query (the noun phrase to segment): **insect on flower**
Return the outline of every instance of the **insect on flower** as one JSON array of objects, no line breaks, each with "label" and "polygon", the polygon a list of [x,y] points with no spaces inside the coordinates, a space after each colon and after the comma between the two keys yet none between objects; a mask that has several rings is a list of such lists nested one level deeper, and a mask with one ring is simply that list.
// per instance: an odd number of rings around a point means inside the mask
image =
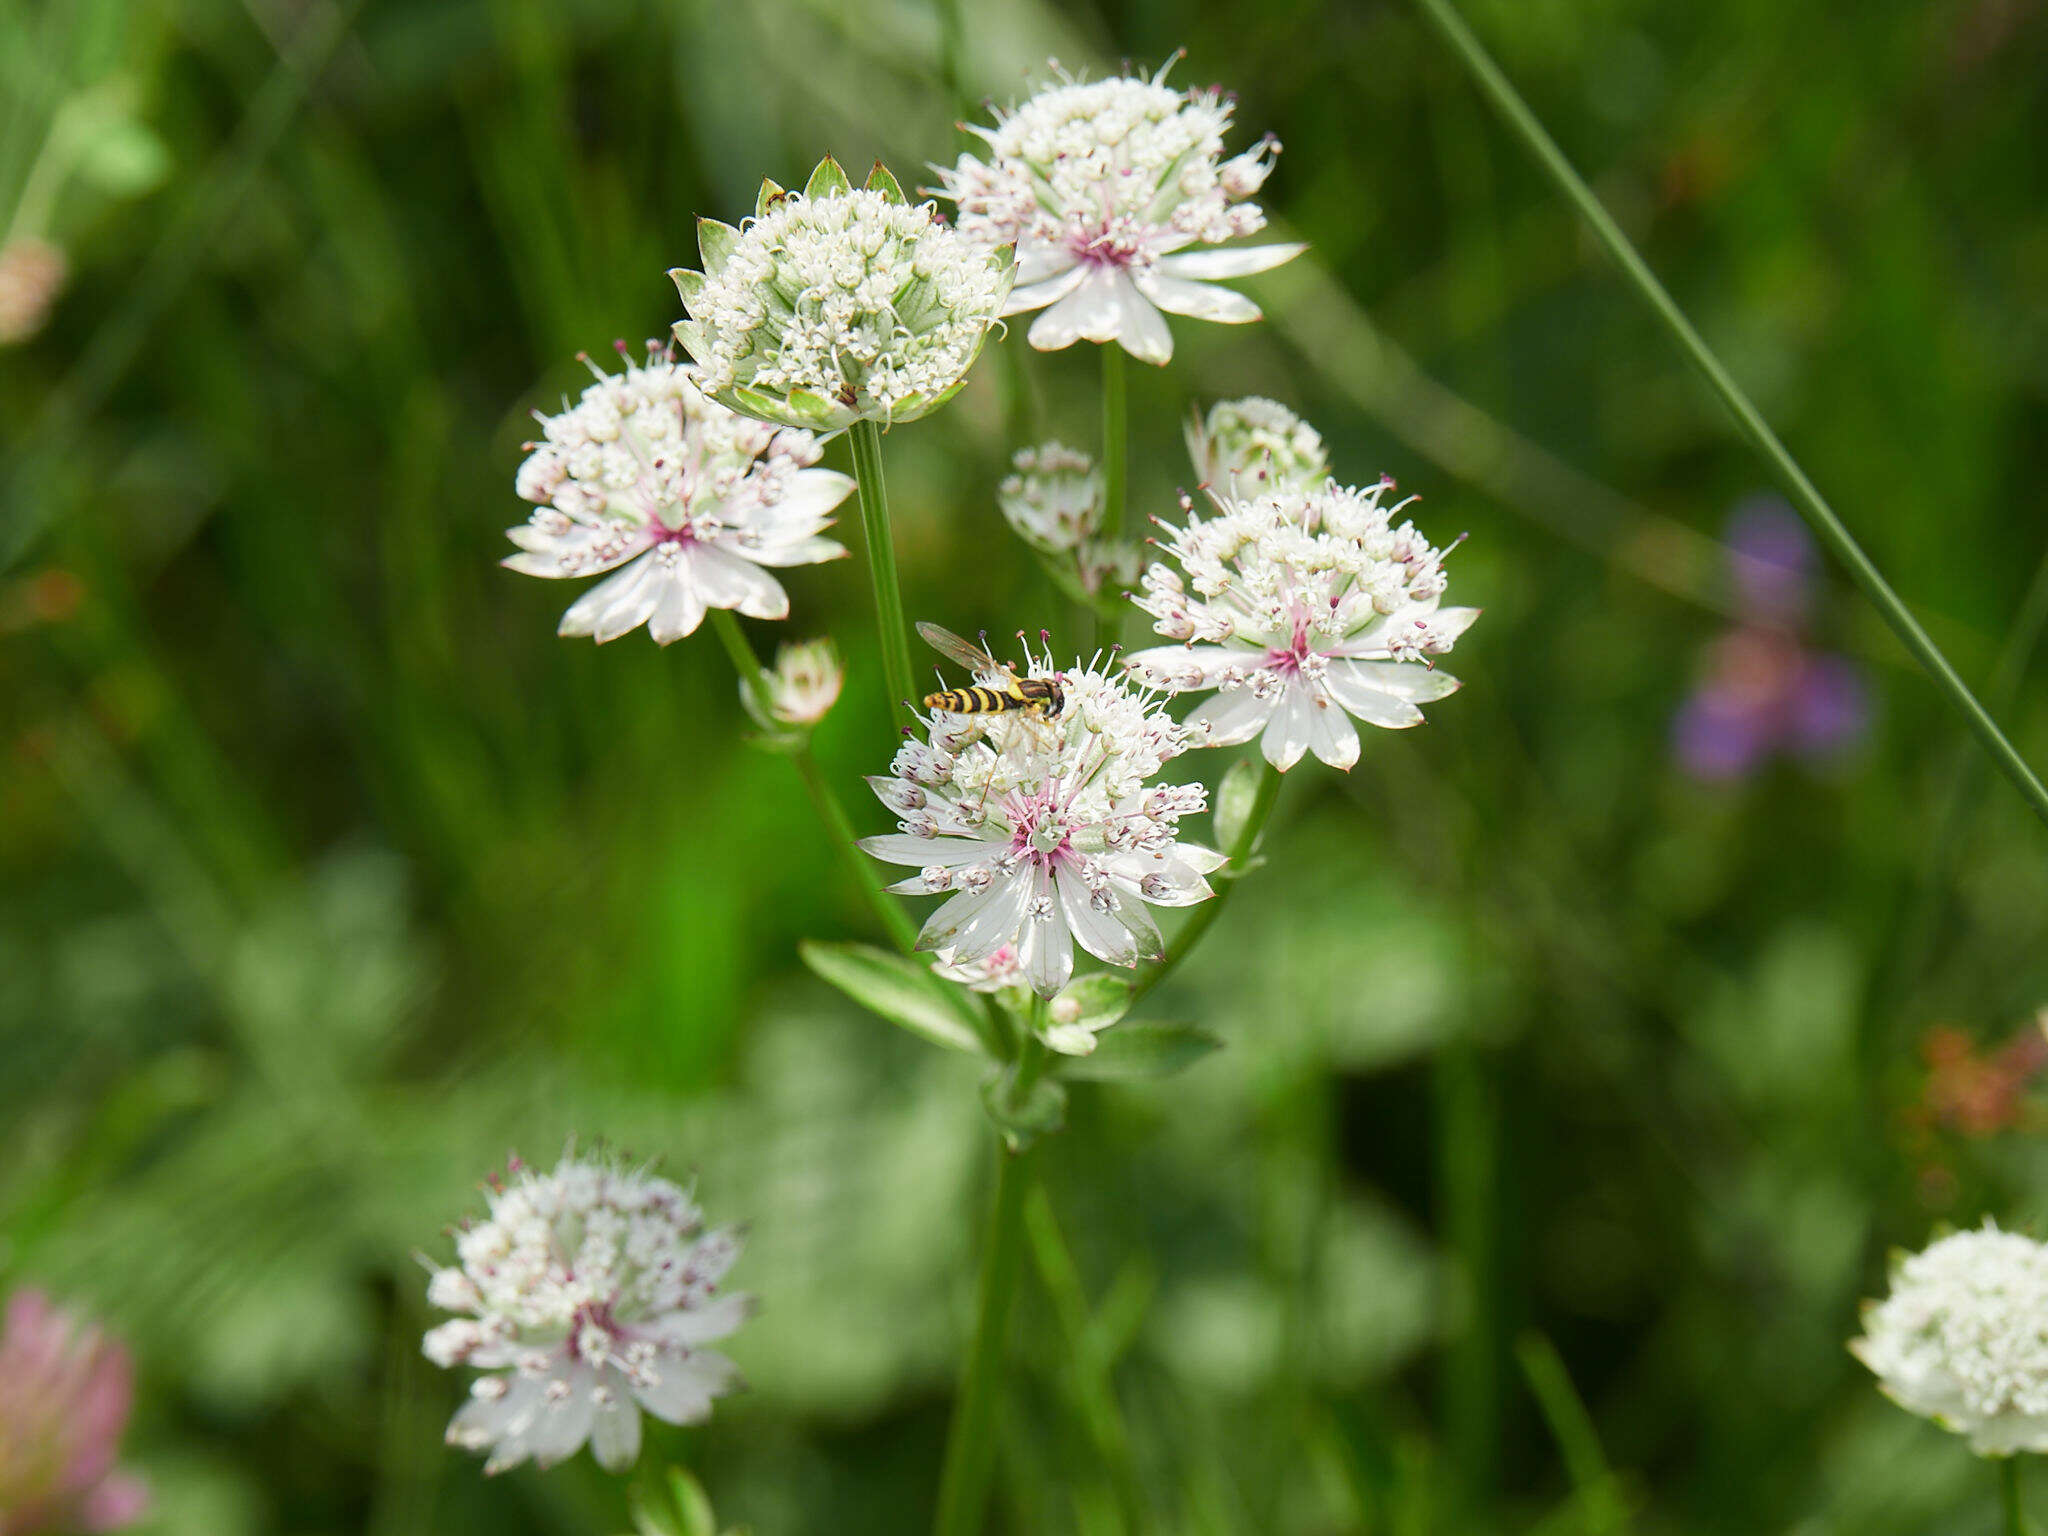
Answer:
[{"label": "insect on flower", "polygon": [[1060,676],[1019,678],[1014,669],[994,658],[985,647],[972,644],[939,625],[920,621],[917,631],[934,649],[965,668],[977,679],[975,687],[937,691],[922,699],[925,709],[963,715],[986,715],[1018,711],[1045,718],[1056,718],[1064,707],[1064,695]]}]

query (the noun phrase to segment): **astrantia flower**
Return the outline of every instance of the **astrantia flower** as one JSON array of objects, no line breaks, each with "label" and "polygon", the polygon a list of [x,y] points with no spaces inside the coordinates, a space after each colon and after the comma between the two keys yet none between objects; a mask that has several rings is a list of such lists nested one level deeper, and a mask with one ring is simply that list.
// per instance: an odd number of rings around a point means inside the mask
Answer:
[{"label": "astrantia flower", "polygon": [[149,1502],[147,1488],[136,1477],[116,1469],[116,1457],[132,1405],[133,1371],[125,1349],[54,1306],[38,1291],[22,1289],[9,1296],[0,1343],[0,1531],[10,1536],[113,1531],[141,1519]]},{"label": "astrantia flower", "polygon": [[1330,472],[1323,441],[1317,431],[1285,406],[1260,396],[1213,404],[1206,417],[1191,415],[1184,430],[1190,456],[1201,483],[1230,498],[1248,499],[1267,491],[1286,489],[1309,491],[1319,488]]},{"label": "astrantia flower", "polygon": [[528,523],[507,531],[521,552],[501,562],[511,569],[548,578],[618,572],[580,597],[561,619],[559,634],[609,641],[645,623],[655,641],[664,645],[694,632],[711,606],[776,620],[788,615],[788,595],[768,570],[844,557],[846,549],[820,534],[854,485],[849,476],[816,467],[820,443],[810,432],[778,428],[741,416],[704,397],[689,368],[675,364],[667,347],[650,347],[646,362],[616,375],[598,374],[576,405],[541,420],[543,436],[517,473],[517,493],[540,506]]},{"label": "astrantia flower", "polygon": [[[839,697],[844,681],[844,669],[835,646],[829,638],[781,645],[773,668],[766,671],[765,725],[810,727],[822,720]],[[742,700],[752,706],[751,694],[743,686]]]},{"label": "astrantia flower", "polygon": [[1075,550],[1097,531],[1104,509],[1104,482],[1091,457],[1055,441],[1019,450],[1013,457],[1013,472],[1000,483],[997,494],[999,509],[1015,531],[1034,548],[1051,555]]},{"label": "astrantia flower", "polygon": [[1011,290],[1009,251],[968,241],[939,219],[933,204],[909,205],[890,173],[877,164],[864,189],[853,189],[830,158],[820,163],[802,194],[764,183],[755,216],[738,228],[700,218],[699,243],[704,269],[671,271],[689,316],[673,329],[699,366],[705,392],[751,417],[821,430],[842,428],[857,420],[906,421],[922,416],[956,394]]},{"label": "astrantia flower", "polygon": [[[869,779],[884,803],[899,816],[899,833],[865,839],[863,849],[885,861],[918,870],[890,890],[947,897],[924,925],[918,947],[941,950],[954,974],[984,963],[991,978],[1009,947],[1027,985],[1051,998],[1072,976],[1074,943],[1113,965],[1131,966],[1162,953],[1162,941],[1147,905],[1184,906],[1213,895],[1205,876],[1223,863],[1214,851],[1179,841],[1178,820],[1206,805],[1201,785],[1148,785],[1148,781],[1188,745],[1187,735],[1149,696],[1119,677],[1079,666],[1060,675],[1064,705],[1052,719],[1013,714],[972,717],[932,712],[925,741],[909,740],[899,749],[888,775]],[[1053,677],[1049,656],[1030,659],[1029,676]]]},{"label": "astrantia flower", "polygon": [[941,177],[944,195],[956,202],[961,233],[988,246],[1015,244],[1019,273],[1005,313],[1044,310],[1027,334],[1033,348],[1056,351],[1079,340],[1116,341],[1145,362],[1167,363],[1174,344],[1162,311],[1234,324],[1258,320],[1262,312],[1247,298],[1214,282],[1282,265],[1307,247],[1291,243],[1199,251],[1262,230],[1266,218],[1250,198],[1264,182],[1280,145],[1270,136],[1231,160],[1222,159],[1233,107],[1219,89],[1179,91],[1164,84],[1165,69],[1151,79],[1124,76],[1095,82],[1075,81],[1053,66],[1059,80],[989,126],[970,129],[988,143],[988,161],[965,155]]},{"label": "astrantia flower", "polygon": [[1334,768],[1351,768],[1360,746],[1352,718],[1389,729],[1421,724],[1420,704],[1443,698],[1460,685],[1430,665],[1476,618],[1478,609],[1442,607],[1444,554],[1398,515],[1413,499],[1385,505],[1392,483],[1384,481],[1364,491],[1328,483],[1316,490],[1285,488],[1249,500],[1215,497],[1215,512],[1206,518],[1190,513],[1185,528],[1166,527],[1165,547],[1181,569],[1157,561],[1146,571],[1137,605],[1154,617],[1156,632],[1182,643],[1135,653],[1126,664],[1141,681],[1174,692],[1220,689],[1191,713],[1188,722],[1206,746],[1236,743],[1261,735],[1266,760],[1284,771],[1309,751]]},{"label": "astrantia flower", "polygon": [[732,1361],[705,1346],[734,1332],[752,1310],[748,1295],[720,1293],[720,1283],[740,1249],[734,1228],[707,1229],[692,1197],[672,1182],[605,1161],[570,1154],[549,1174],[511,1163],[508,1182],[491,1184],[489,1217],[459,1230],[456,1266],[433,1269],[427,1300],[436,1307],[463,1315],[427,1333],[423,1352],[439,1366],[468,1364],[499,1373],[480,1377],[447,1428],[448,1443],[491,1454],[485,1471],[495,1473],[531,1458],[544,1468],[566,1458],[588,1440],[599,1463],[614,1472],[631,1465],[639,1453],[641,1408],[668,1423],[699,1423],[736,1380]]},{"label": "astrantia flower", "polygon": [[1968,1438],[1978,1454],[2000,1456],[2020,1451],[2048,1452],[2048,1247],[1987,1223],[1983,1229],[1952,1234],[1895,1264],[1888,1298],[1864,1305],[1864,1335],[1850,1344],[1851,1351],[1878,1376],[1883,1391],[1902,1406]]}]

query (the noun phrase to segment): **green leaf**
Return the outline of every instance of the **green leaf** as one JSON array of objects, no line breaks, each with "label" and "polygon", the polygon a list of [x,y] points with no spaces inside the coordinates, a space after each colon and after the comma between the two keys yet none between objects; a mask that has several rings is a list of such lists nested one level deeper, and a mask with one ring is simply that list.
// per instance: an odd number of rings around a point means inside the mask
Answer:
[{"label": "green leaf", "polygon": [[764,217],[787,195],[785,189],[771,179],[764,178],[757,199],[755,214],[756,219]]},{"label": "green leaf", "polygon": [[1255,806],[1261,774],[1260,765],[1254,756],[1245,756],[1232,764],[1218,787],[1212,817],[1218,849],[1226,852],[1236,845]]},{"label": "green leaf", "polygon": [[804,194],[807,198],[816,199],[851,192],[851,183],[843,170],[829,154],[817,164],[806,185]]},{"label": "green leaf", "polygon": [[985,1047],[960,996],[920,962],[866,945],[805,941],[799,946],[802,959],[817,975],[875,1014],[937,1045],[975,1055],[986,1055]]},{"label": "green leaf", "polygon": [[698,239],[704,273],[714,276],[721,272],[741,237],[737,229],[718,220],[700,216],[697,225]]},{"label": "green leaf", "polygon": [[1007,1147],[1014,1152],[1021,1152],[1046,1135],[1057,1133],[1064,1127],[1066,1092],[1058,1081],[1041,1076],[1025,1094],[1017,1091],[1015,1063],[1007,1064],[983,1082],[981,1092],[985,1109],[1003,1137]]},{"label": "green leaf", "polygon": [[1061,1076],[1069,1080],[1124,1081],[1161,1078],[1178,1073],[1222,1046],[1214,1034],[1189,1024],[1142,1021],[1120,1025],[1099,1035],[1092,1055],[1060,1058],[1054,1065]]},{"label": "green leaf", "polygon": [[866,190],[878,192],[892,203],[904,204],[907,200],[902,188],[894,176],[878,159],[872,167],[866,182]]},{"label": "green leaf", "polygon": [[711,1502],[698,1480],[688,1472],[672,1466],[667,1471],[664,1488],[650,1494],[642,1485],[635,1485],[628,1491],[628,1505],[638,1536],[717,1536],[716,1518]]}]

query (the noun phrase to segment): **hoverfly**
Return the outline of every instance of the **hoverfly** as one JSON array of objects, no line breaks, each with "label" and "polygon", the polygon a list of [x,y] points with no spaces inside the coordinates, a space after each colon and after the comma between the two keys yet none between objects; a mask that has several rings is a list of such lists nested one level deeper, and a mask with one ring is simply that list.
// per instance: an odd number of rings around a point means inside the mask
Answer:
[{"label": "hoverfly", "polygon": [[972,644],[939,625],[921,621],[916,626],[921,637],[939,653],[963,667],[979,681],[974,686],[931,693],[921,701],[926,709],[971,716],[1020,712],[1042,719],[1057,718],[1064,706],[1064,694],[1059,678],[1019,677],[1011,667],[995,659],[985,648]]}]

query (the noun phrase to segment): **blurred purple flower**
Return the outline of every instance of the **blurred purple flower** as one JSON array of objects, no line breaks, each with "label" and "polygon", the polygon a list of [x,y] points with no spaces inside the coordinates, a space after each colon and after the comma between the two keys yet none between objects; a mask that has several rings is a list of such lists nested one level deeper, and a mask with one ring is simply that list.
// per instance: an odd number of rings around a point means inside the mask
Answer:
[{"label": "blurred purple flower", "polygon": [[1737,626],[1708,647],[1699,683],[1674,720],[1673,747],[1681,766],[1696,778],[1719,781],[1745,777],[1773,755],[1786,752],[1818,765],[1842,756],[1860,740],[1869,722],[1869,699],[1860,669],[1841,656],[1809,650],[1804,634],[1812,605],[1815,561],[1812,545],[1792,509],[1776,498],[1754,498],[1738,506],[1729,524],[1730,576],[1738,613]]},{"label": "blurred purple flower", "polygon": [[144,1483],[114,1465],[132,1403],[134,1374],[125,1348],[52,1305],[39,1291],[23,1288],[9,1296],[0,1343],[0,1536],[111,1531],[135,1522],[144,1515],[149,1499]]}]

